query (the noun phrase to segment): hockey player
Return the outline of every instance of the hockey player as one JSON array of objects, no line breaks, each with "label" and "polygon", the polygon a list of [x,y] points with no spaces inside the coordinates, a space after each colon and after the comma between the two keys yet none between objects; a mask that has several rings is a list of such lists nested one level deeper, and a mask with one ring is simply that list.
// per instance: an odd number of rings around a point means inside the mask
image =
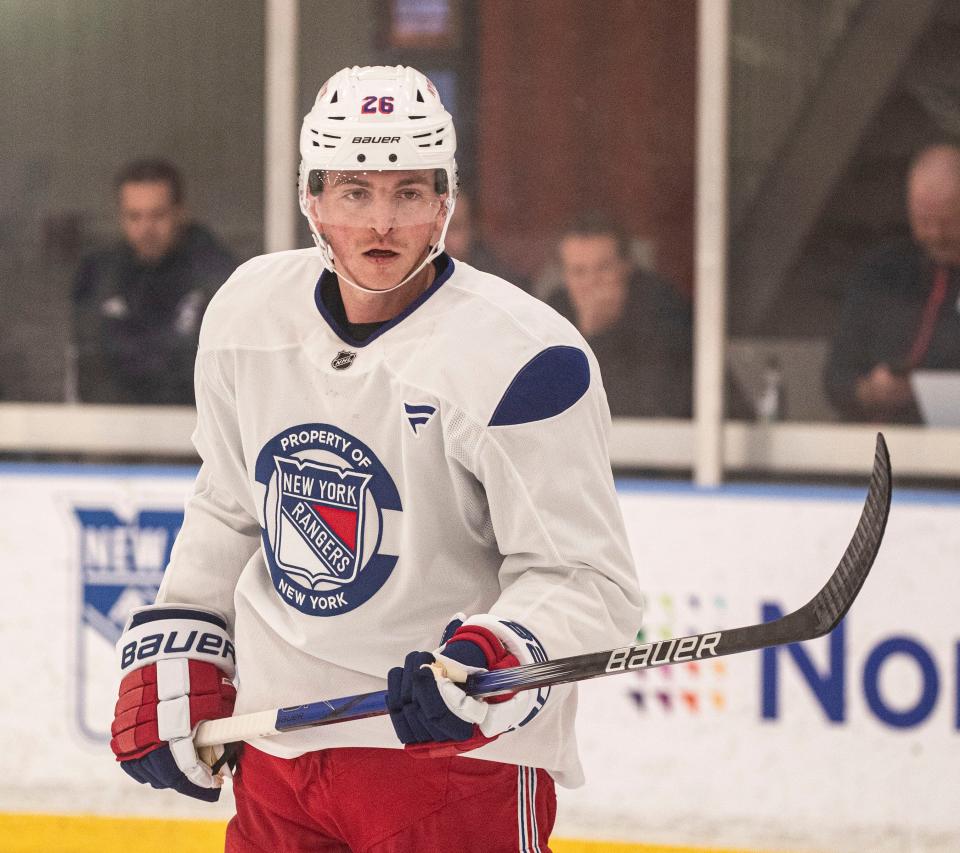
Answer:
[{"label": "hockey player", "polygon": [[438,652],[472,668],[499,668],[599,649],[629,641],[639,622],[639,591],[612,480],[606,445],[609,414],[595,359],[571,324],[510,284],[444,255],[443,244],[457,192],[454,127],[429,79],[411,68],[356,67],[338,72],[323,86],[301,130],[300,201],[318,248],[264,255],[241,266],[219,292],[204,317],[196,369],[198,419],[194,441],[203,463],[155,605],[134,612],[118,645],[122,679],[111,745],[124,770],[141,782],[214,801],[221,779],[193,746],[192,735],[201,720],[334,696],[389,689],[390,715],[245,743],[233,777],[237,811],[227,830],[227,851],[546,851],[555,812],[554,781],[573,787],[583,779],[574,739],[575,687],[525,692],[487,703],[470,698],[428,664]]}]

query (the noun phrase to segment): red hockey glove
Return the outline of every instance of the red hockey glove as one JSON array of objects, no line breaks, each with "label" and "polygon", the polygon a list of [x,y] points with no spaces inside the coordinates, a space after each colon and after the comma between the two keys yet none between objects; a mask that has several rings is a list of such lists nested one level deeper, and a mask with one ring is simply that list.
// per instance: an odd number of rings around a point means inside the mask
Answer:
[{"label": "red hockey glove", "polygon": [[193,733],[200,721],[232,715],[236,694],[232,681],[235,670],[233,646],[227,634],[225,620],[213,611],[186,605],[165,605],[138,609],[132,615],[118,645],[123,673],[112,729],[111,748],[125,772],[138,781],[159,788],[171,788],[195,798],[210,801],[218,799],[221,779],[213,774],[208,763],[201,760],[193,744]]}]

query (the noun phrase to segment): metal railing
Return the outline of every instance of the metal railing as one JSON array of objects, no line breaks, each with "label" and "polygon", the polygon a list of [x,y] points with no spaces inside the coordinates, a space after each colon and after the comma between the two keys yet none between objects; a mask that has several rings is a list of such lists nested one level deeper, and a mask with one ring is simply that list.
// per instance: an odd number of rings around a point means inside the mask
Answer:
[{"label": "metal railing", "polygon": [[[881,427],[888,441],[896,475],[936,480],[960,480],[960,430],[904,426],[846,425],[791,422],[760,424],[727,421],[722,426],[722,469],[725,474],[742,473],[765,475],[822,475],[832,477],[869,473],[875,434]],[[123,456],[180,459],[196,456],[190,438],[195,422],[195,410],[189,407],[70,404],[0,403],[0,454],[82,454],[97,458]],[[611,457],[614,467],[672,472],[689,472],[695,469],[696,425],[688,420],[615,418],[611,438]]]}]

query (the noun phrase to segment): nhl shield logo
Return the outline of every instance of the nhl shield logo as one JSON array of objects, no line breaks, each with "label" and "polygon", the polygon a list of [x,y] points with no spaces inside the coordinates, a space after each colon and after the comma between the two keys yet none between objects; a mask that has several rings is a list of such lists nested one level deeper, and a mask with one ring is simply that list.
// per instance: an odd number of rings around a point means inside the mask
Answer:
[{"label": "nhl shield logo", "polygon": [[[277,504],[277,540],[275,549],[279,565],[291,573],[301,577],[315,587],[320,580],[343,585],[352,582],[357,576],[362,545],[365,493],[372,475],[344,470],[336,466],[282,457],[274,457],[280,486]],[[314,559],[305,560],[306,554]]]},{"label": "nhl shield logo", "polygon": [[344,370],[351,366],[358,354],[354,351],[340,350],[331,362],[331,366],[337,370]]},{"label": "nhl shield logo", "polygon": [[396,565],[402,507],[398,490],[388,470],[367,445],[334,425],[310,423],[290,427],[267,441],[258,455],[255,478],[265,488],[262,536],[264,557],[274,586],[284,604],[310,616],[334,616],[361,606],[381,589]]}]

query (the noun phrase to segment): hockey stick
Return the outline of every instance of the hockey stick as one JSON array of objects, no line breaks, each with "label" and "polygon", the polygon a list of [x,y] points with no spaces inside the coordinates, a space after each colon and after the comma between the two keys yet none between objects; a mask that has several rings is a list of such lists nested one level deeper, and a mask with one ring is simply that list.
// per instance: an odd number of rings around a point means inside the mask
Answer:
[{"label": "hockey stick", "polygon": [[[825,585],[806,605],[772,622],[569,657],[502,670],[467,675],[447,667],[449,677],[462,683],[467,694],[482,697],[584,680],[630,671],[717,657],[813,639],[831,632],[849,609],[871,569],[882,540],[891,502],[891,473],[889,456],[883,435],[878,433],[869,489],[857,528],[837,567]],[[195,740],[196,746],[209,746],[273,735],[288,731],[387,714],[386,691],[378,691],[200,723]]]}]

